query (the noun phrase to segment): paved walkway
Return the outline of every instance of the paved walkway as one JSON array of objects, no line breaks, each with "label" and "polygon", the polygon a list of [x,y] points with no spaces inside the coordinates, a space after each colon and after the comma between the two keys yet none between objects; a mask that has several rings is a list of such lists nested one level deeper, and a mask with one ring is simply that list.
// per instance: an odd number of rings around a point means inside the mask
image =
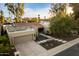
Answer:
[{"label": "paved walkway", "polygon": [[59,53],[54,56],[79,56],[79,43],[75,45]]},{"label": "paved walkway", "polygon": [[20,44],[19,44],[15,46],[18,51],[20,51],[20,55],[23,56],[36,56],[45,55],[45,52],[47,52],[44,48],[39,45],[34,41],[27,41],[26,43]]}]

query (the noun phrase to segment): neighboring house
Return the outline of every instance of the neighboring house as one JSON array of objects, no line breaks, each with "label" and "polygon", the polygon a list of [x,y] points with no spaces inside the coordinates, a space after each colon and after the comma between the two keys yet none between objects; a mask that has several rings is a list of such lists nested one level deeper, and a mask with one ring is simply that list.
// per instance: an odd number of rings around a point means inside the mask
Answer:
[{"label": "neighboring house", "polygon": [[[6,25],[7,32],[10,39],[11,44],[17,44],[17,43],[19,44],[20,43],[27,41],[27,40],[35,40],[37,35],[38,36],[38,29],[42,27],[42,25],[38,23],[34,22],[33,23],[14,23],[14,25],[10,26],[9,25]],[[13,38],[15,38],[18,39],[16,41]],[[25,40],[25,37],[27,40]],[[18,42],[20,42],[18,43]]]},{"label": "neighboring house", "polygon": [[43,27],[40,23],[36,22],[33,22],[29,23],[15,23],[15,26],[21,27],[25,26],[26,27],[30,27],[36,29],[37,34],[38,34],[38,30],[39,28],[43,28]]},{"label": "neighboring house", "polygon": [[39,28],[43,27],[40,23],[34,22],[30,23],[14,23],[16,27],[17,25],[19,27],[20,25],[20,27],[24,26],[28,27]]},{"label": "neighboring house", "polygon": [[39,21],[41,22],[37,22],[25,23],[15,23],[15,27],[16,26],[20,27],[18,26],[22,27],[23,26],[36,28],[37,29],[44,28],[44,31],[45,33],[49,31],[49,27],[50,23],[49,21]]}]

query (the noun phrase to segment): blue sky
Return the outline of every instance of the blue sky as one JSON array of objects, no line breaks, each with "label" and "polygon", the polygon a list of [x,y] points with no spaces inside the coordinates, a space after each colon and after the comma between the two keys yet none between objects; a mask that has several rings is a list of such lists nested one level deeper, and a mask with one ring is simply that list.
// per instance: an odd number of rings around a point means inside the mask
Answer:
[{"label": "blue sky", "polygon": [[31,9],[37,8],[37,9],[49,7],[51,5],[48,3],[27,3],[26,5],[25,3],[25,8],[33,8]]},{"label": "blue sky", "polygon": [[[40,14],[40,17],[43,18],[44,18],[44,16],[48,17],[49,15],[50,3],[25,3],[24,6],[24,12],[25,12],[23,16],[24,17],[37,17],[38,14]],[[5,5],[0,3],[0,10],[3,10],[4,12],[5,17],[9,17],[10,15],[9,16],[7,8],[4,6]],[[12,17],[13,17],[13,16],[12,15]]]}]

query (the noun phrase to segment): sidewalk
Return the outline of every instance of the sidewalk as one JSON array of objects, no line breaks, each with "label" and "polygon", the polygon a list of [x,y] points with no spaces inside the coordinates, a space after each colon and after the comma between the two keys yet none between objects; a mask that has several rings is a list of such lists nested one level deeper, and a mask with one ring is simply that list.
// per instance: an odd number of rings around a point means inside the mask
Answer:
[{"label": "sidewalk", "polygon": [[75,45],[59,53],[54,56],[79,56],[79,43]]}]

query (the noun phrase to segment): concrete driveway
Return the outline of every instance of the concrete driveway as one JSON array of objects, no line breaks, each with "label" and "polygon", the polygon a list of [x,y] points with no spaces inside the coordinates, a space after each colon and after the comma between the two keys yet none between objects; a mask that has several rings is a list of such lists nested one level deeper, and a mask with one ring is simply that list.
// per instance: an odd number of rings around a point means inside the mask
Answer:
[{"label": "concrete driveway", "polygon": [[46,51],[47,52],[44,48],[39,45],[34,41],[30,40],[32,41],[28,41],[25,43],[15,45],[16,49],[19,51],[21,56],[35,56],[46,55]]}]

